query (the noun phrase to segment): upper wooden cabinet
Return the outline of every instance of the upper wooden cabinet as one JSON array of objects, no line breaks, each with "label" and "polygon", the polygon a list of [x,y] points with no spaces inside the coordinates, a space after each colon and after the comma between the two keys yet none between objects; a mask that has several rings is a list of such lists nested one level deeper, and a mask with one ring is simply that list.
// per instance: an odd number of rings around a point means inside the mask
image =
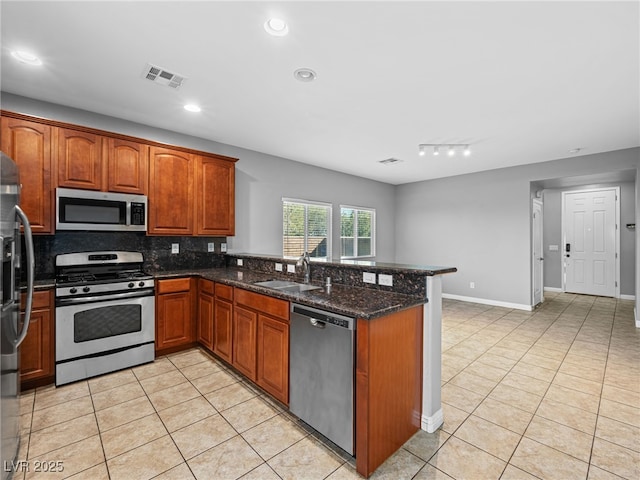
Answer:
[{"label": "upper wooden cabinet", "polygon": [[193,231],[193,209],[194,160],[193,155],[180,151],[157,147],[151,147],[150,151],[149,200],[148,233],[160,235],[191,235]]},{"label": "upper wooden cabinet", "polygon": [[115,138],[108,139],[107,186],[107,191],[136,194],[147,194],[149,162],[149,146],[144,144],[134,142]]},{"label": "upper wooden cabinet", "polygon": [[235,165],[231,162],[215,158],[198,156],[196,164],[196,235],[223,236],[235,234]]},{"label": "upper wooden cabinet", "polygon": [[63,187],[96,190],[102,190],[103,182],[103,138],[99,135],[63,128],[59,128],[58,133],[58,186]]},{"label": "upper wooden cabinet", "polygon": [[54,232],[52,204],[53,193],[52,188],[52,126],[26,120],[11,118],[3,116],[0,120],[0,148],[15,161],[19,168],[20,180],[22,187],[20,205],[29,218],[33,233],[49,234]]}]

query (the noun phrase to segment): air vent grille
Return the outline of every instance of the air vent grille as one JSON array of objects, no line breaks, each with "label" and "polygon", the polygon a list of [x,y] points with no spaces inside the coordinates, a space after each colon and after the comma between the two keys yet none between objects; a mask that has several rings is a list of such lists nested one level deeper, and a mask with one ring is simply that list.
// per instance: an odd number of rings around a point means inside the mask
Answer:
[{"label": "air vent grille", "polygon": [[181,86],[186,79],[186,77],[182,75],[170,72],[163,68],[151,64],[147,64],[144,71],[143,76],[145,78],[156,83],[177,89]]},{"label": "air vent grille", "polygon": [[389,158],[387,159],[381,160],[378,162],[385,165],[390,164],[397,163],[402,161],[402,160],[395,158]]}]

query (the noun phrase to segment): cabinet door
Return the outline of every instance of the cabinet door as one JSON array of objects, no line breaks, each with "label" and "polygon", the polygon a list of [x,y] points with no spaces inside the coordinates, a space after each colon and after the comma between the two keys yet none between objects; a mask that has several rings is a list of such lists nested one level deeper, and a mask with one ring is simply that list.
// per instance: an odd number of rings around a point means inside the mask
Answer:
[{"label": "cabinet door", "polygon": [[52,200],[53,194],[51,177],[52,167],[51,142],[52,127],[34,122],[6,117],[1,117],[0,122],[1,127],[0,138],[0,144],[1,150],[11,157],[19,167],[22,187],[20,205],[29,218],[33,233],[53,233],[54,229],[52,219]]},{"label": "cabinet door", "polygon": [[193,327],[191,300],[191,296],[190,292],[175,293],[167,294],[157,296],[156,311],[156,350],[160,350],[172,347],[189,344],[195,342]]},{"label": "cabinet door", "polygon": [[224,235],[235,235],[235,166],[233,162],[214,158],[202,157],[197,157],[196,182],[196,234],[213,236]]},{"label": "cabinet door", "polygon": [[212,284],[214,283],[207,280],[199,279],[199,285],[201,286],[198,301],[197,337],[197,341],[204,345],[208,350],[213,350],[214,340],[213,326],[214,316],[214,297],[206,292],[202,286],[208,284],[214,285]]},{"label": "cabinet door", "polygon": [[236,305],[234,309],[233,316],[234,320],[233,325],[233,360],[232,364],[243,374],[253,381],[256,381],[256,343],[257,313],[243,308]]},{"label": "cabinet door", "polygon": [[148,234],[173,235],[191,235],[193,231],[193,184],[194,170],[193,159],[191,155],[183,152],[157,147],[150,147],[149,201]]},{"label": "cabinet door", "polygon": [[260,314],[258,318],[257,347],[257,384],[283,403],[288,404],[289,386],[289,324],[285,322]]},{"label": "cabinet door", "polygon": [[69,129],[58,128],[58,186],[62,187],[77,188],[93,190],[101,190],[103,185],[103,164],[102,137],[98,135]]},{"label": "cabinet door", "polygon": [[220,298],[216,298],[214,306],[214,332],[213,351],[221,358],[232,364],[232,340],[233,304]]},{"label": "cabinet door", "polygon": [[108,139],[108,180],[107,191],[116,192],[138,194],[146,194],[148,182],[149,146],[137,143],[119,139]]}]

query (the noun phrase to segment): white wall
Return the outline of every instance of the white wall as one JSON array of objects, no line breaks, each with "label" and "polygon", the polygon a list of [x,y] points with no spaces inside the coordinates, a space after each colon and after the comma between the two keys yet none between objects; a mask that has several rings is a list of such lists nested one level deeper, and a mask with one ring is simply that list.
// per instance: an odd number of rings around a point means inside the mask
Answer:
[{"label": "white wall", "polygon": [[377,261],[394,262],[395,244],[395,186],[300,163],[290,160],[232,146],[93,113],[13,95],[2,92],[1,107],[7,110],[138,137],[165,143],[238,158],[236,165],[236,236],[228,238],[229,250],[238,253],[259,253],[277,255],[282,255],[282,197],[289,197],[333,203],[333,256],[339,256],[339,204],[376,208],[377,227]]},{"label": "white wall", "polygon": [[[640,150],[635,148],[458,176],[397,186],[396,206],[397,210],[396,224],[399,234],[396,238],[396,261],[450,265],[458,267],[458,274],[443,276],[443,292],[447,294],[488,300],[525,308],[531,306],[531,183],[549,179],[636,169]],[[475,289],[470,289],[470,282],[475,282]]]}]

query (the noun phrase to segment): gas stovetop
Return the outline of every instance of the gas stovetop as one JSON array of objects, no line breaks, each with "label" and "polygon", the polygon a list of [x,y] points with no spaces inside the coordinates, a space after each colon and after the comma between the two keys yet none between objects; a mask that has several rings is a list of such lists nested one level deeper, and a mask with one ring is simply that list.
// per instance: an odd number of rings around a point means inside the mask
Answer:
[{"label": "gas stovetop", "polygon": [[56,260],[56,297],[63,297],[111,293],[153,288],[155,283],[152,276],[142,271],[143,255],[138,252],[85,252],[57,255]]}]

